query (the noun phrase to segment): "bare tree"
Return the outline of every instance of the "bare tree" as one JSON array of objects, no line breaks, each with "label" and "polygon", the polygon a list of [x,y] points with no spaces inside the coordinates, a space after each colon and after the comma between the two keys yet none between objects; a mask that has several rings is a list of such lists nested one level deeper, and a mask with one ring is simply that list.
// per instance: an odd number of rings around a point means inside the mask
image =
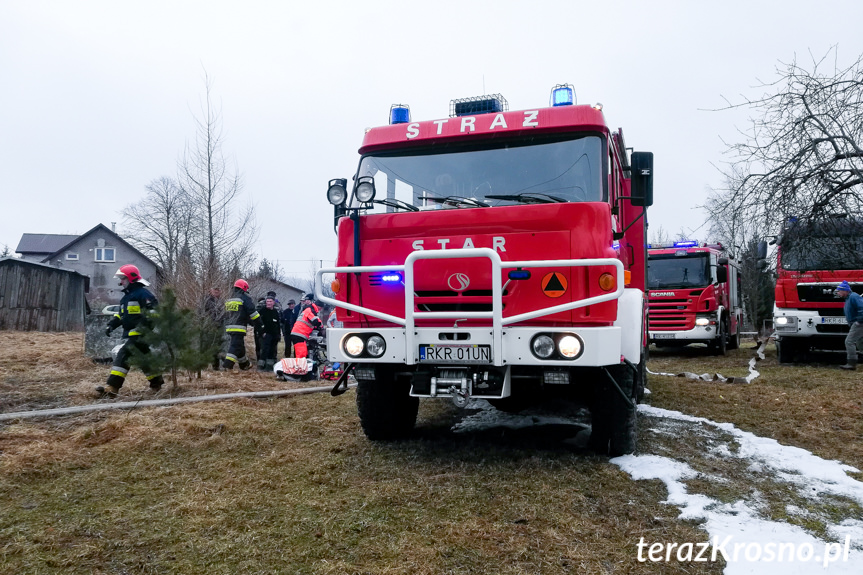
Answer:
[{"label": "bare tree", "polygon": [[122,212],[125,222],[126,234],[132,243],[146,255],[156,262],[161,271],[163,280],[166,285],[175,286],[177,282],[178,264],[180,253],[184,246],[188,247],[193,242],[192,217],[193,210],[188,196],[177,184],[175,180],[165,175],[152,181],[145,187],[146,195],[140,202],[127,206]]},{"label": "bare tree", "polygon": [[863,57],[859,57],[848,67],[839,67],[837,50],[833,47],[822,59],[813,58],[808,69],[795,61],[777,66],[777,80],[759,85],[766,92],[760,97],[729,104],[726,109],[746,108],[752,112],[750,128],[741,132],[742,141],[728,145],[729,160],[725,172],[729,187],[714,193],[709,213],[735,225],[752,224],[762,236],[780,234],[790,218],[813,222],[836,222],[836,214],[863,214],[863,88]]},{"label": "bare tree", "polygon": [[241,205],[242,178],[236,169],[230,170],[222,151],[223,139],[221,113],[212,103],[210,78],[205,74],[205,97],[201,107],[201,116],[196,118],[197,129],[194,143],[187,145],[179,166],[180,184],[195,207],[194,218],[197,240],[191,247],[193,259],[198,267],[203,286],[224,283],[225,271],[235,268],[250,269],[253,258],[253,248],[258,235],[253,205]]}]

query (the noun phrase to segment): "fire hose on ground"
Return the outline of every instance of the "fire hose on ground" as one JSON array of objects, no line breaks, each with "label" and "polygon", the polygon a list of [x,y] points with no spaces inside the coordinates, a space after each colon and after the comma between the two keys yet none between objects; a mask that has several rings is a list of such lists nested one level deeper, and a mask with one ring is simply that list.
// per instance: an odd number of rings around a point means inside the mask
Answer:
[{"label": "fire hose on ground", "polygon": [[[8,413],[0,413],[0,421],[5,421],[38,417],[48,417],[77,414],[98,411],[132,409],[140,407],[155,407],[179,404],[223,400],[241,398],[263,398],[293,395],[301,395],[332,391],[330,386],[251,392],[242,392],[226,394],[183,397],[176,398],[104,403],[58,408]],[[348,386],[355,387],[355,383]]]}]

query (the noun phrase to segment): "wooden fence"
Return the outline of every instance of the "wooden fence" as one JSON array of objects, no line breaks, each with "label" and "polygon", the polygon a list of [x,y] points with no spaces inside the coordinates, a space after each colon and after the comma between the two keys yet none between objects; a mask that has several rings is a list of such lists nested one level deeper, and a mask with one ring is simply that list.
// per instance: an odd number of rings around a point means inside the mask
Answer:
[{"label": "wooden fence", "polygon": [[60,269],[52,266],[10,258],[0,259],[0,329],[27,331],[80,331],[84,330],[85,296],[88,278],[74,271]]}]

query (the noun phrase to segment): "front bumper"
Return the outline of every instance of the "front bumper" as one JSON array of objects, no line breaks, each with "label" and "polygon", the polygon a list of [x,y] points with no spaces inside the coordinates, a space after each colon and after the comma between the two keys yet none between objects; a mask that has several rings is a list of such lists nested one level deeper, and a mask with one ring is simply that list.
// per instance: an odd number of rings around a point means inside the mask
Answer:
[{"label": "front bumper", "polygon": [[[465,328],[415,328],[413,340],[416,344],[417,350],[408,350],[409,343],[404,328],[365,328],[361,329],[331,328],[327,330],[328,355],[331,361],[355,363],[387,363],[443,366],[450,365],[515,365],[579,367],[615,365],[621,362],[623,336],[621,327],[606,327],[572,328],[504,327],[501,333],[501,358],[491,357],[491,361],[486,363],[450,361],[446,362],[420,360],[419,347],[423,345],[463,345],[489,346],[493,355],[494,341],[491,329],[487,327]],[[582,340],[583,350],[579,356],[572,360],[554,359],[543,360],[536,357],[530,349],[531,340],[537,333],[569,333],[577,335]],[[344,349],[344,341],[352,335],[362,335],[379,334],[386,343],[386,349],[379,358],[349,356]]]},{"label": "front bumper", "polygon": [[711,341],[717,337],[716,325],[708,325],[706,326],[697,326],[689,330],[665,331],[650,331],[649,334],[650,341],[659,343],[673,341],[702,342]]},{"label": "front bumper", "polygon": [[822,316],[817,310],[804,310],[793,308],[780,308],[774,307],[774,329],[778,337],[823,337],[828,338],[845,337],[849,330],[845,316]]}]

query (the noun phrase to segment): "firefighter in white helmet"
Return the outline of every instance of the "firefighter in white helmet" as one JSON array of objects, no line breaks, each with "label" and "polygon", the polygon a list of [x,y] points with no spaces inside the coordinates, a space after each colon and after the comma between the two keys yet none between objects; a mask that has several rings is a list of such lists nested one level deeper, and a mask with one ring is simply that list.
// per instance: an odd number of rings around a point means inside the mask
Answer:
[{"label": "firefighter in white helmet", "polygon": [[100,386],[95,389],[103,397],[115,397],[124,382],[130,366],[130,359],[135,352],[148,381],[151,390],[158,391],[164,383],[162,375],[152,373],[149,367],[148,357],[151,349],[142,339],[142,328],[150,326],[149,315],[157,305],[156,297],[147,289],[148,282],[142,278],[136,266],[127,264],[121,267],[115,274],[124,293],[120,303],[120,310],[110,321],[106,329],[106,335],[110,335],[113,330],[122,326],[126,340],[118,352],[105,386]]}]

